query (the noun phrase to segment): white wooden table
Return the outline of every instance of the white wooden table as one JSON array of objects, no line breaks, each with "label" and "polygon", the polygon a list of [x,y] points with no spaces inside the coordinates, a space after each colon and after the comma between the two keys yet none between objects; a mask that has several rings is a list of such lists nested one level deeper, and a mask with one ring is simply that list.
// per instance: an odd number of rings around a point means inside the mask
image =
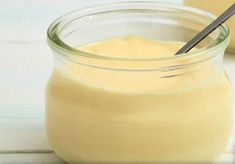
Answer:
[{"label": "white wooden table", "polygon": [[[46,29],[50,22],[60,15],[71,10],[83,7],[92,4],[104,2],[118,1],[116,0],[76,0],[64,1],[52,0],[48,1],[44,0],[40,1],[32,0],[23,0],[19,1],[9,0],[7,1],[0,1],[0,164],[58,164],[65,163],[54,155],[52,150],[48,145],[45,134],[44,125],[44,90],[46,82],[52,69],[53,62],[52,55],[46,43]],[[235,145],[232,139],[227,149],[216,163],[223,164],[234,163]],[[235,55],[226,55],[225,63],[227,71],[235,87]]]}]

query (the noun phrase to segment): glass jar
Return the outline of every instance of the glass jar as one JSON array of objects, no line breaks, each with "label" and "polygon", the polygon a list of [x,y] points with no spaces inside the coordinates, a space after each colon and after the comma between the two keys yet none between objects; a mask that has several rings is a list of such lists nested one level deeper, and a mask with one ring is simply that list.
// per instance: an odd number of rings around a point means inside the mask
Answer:
[{"label": "glass jar", "polygon": [[[184,4],[198,8],[208,11],[218,16],[223,12],[230,6],[235,2],[234,0],[199,0],[184,0]],[[235,17],[233,17],[228,20],[228,24],[230,28],[231,32],[231,40],[228,51],[232,53],[235,53]]]},{"label": "glass jar", "polygon": [[69,163],[136,163],[181,162],[206,162],[214,160],[224,149],[229,139],[232,124],[231,95],[231,86],[223,67],[223,58],[224,52],[229,43],[229,35],[228,28],[224,25],[219,28],[198,45],[198,50],[185,54],[163,58],[146,58],[142,59],[126,58],[116,58],[83,52],[75,48],[78,46],[112,37],[122,37],[128,35],[137,35],[159,40],[182,41],[186,42],[213,20],[215,17],[203,11],[187,7],[153,2],[124,2],[97,6],[72,12],[58,19],[48,28],[48,42],[55,56],[55,63],[54,70],[48,84],[46,94],[46,124],[49,143],[57,155]]}]

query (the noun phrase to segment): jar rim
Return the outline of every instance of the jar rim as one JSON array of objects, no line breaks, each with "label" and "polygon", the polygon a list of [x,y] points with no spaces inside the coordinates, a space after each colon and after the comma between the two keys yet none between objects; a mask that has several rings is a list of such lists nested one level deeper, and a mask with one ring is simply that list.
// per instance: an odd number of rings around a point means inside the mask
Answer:
[{"label": "jar rim", "polygon": [[[93,6],[92,6],[81,9],[75,10],[63,15],[57,19],[53,22],[52,22],[47,31],[47,40],[50,47],[56,50],[61,53],[65,54],[69,54],[73,55],[86,57],[96,59],[106,60],[121,61],[155,61],[174,60],[184,58],[188,58],[195,57],[207,54],[222,47],[226,48],[228,46],[229,42],[230,30],[226,24],[221,25],[218,29],[219,29],[219,33],[216,39],[213,40],[212,46],[205,49],[199,49],[196,51],[175,55],[169,57],[151,58],[121,58],[104,56],[79,50],[70,46],[62,40],[59,36],[58,31],[58,27],[63,21],[68,19],[72,16],[83,12],[88,10],[89,11],[94,11],[102,7],[106,7],[108,10],[110,6],[111,7],[118,5],[149,4],[154,4],[155,6],[162,7],[184,11],[200,15],[211,19],[213,21],[217,17],[205,11],[195,8],[183,5],[164,3],[160,2],[146,1],[124,1],[122,2],[107,3]],[[95,13],[95,11],[93,15],[97,13]],[[73,21],[75,20],[71,20],[71,22]],[[112,10],[109,11],[112,12]]]}]

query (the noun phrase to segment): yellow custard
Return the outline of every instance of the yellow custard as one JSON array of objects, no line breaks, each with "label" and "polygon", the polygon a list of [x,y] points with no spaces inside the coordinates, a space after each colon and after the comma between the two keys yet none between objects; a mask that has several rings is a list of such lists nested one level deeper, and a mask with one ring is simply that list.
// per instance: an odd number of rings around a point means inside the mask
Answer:
[{"label": "yellow custard", "polygon": [[[208,61],[197,65],[188,66],[186,70],[177,69],[169,72],[161,70],[143,71],[116,70],[92,67],[64,60],[54,71],[47,88],[46,101],[46,120],[48,139],[56,154],[69,163],[133,163],[192,162],[211,162],[224,150],[231,131],[231,89],[230,84],[224,72],[217,73],[216,69]],[[129,36],[122,38],[114,38],[82,46],[77,49],[105,57],[126,58],[126,63],[133,64],[127,59],[159,58],[173,57],[174,54],[184,43],[174,42],[158,41],[136,36]],[[110,60],[102,60],[103,64],[109,64]],[[187,63],[179,63],[175,60],[177,64],[182,65]],[[146,68],[149,63],[145,62]]]},{"label": "yellow custard", "polygon": [[[234,0],[184,0],[185,4],[188,5],[202,9],[206,11],[208,11],[218,16],[221,14],[235,2]],[[235,17],[230,18],[226,23],[229,25],[231,34],[231,40],[229,48],[230,48],[232,52],[235,52]]]}]

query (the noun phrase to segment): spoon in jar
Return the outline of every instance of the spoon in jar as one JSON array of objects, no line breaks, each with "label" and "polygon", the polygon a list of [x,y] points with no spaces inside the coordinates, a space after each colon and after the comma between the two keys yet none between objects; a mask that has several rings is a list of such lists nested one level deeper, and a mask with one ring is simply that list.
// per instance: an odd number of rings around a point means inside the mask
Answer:
[{"label": "spoon in jar", "polygon": [[189,52],[189,51],[197,45],[201,41],[216,29],[231,17],[235,14],[235,3],[230,7],[222,14],[215,20],[209,25],[205,28],[199,33],[191,40],[182,47],[175,55],[178,55]]}]

